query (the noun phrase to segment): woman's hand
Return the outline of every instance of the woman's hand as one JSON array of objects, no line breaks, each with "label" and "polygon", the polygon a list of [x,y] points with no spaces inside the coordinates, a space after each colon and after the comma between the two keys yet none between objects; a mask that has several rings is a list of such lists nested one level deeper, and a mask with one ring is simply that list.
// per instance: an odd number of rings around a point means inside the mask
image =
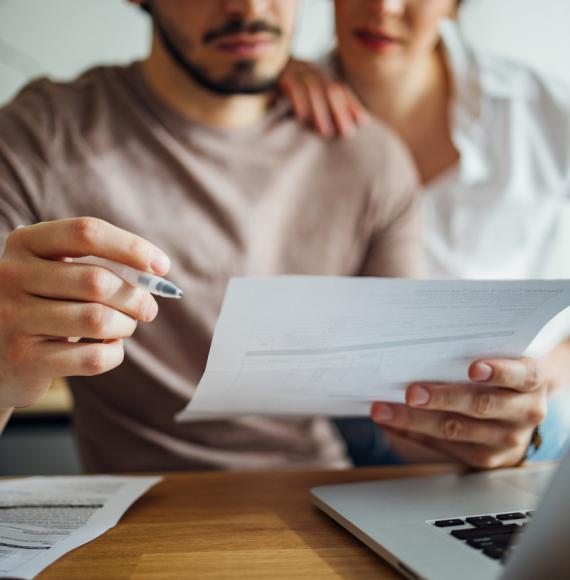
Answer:
[{"label": "woman's hand", "polygon": [[375,403],[372,408],[372,418],[383,428],[430,449],[439,451],[472,467],[486,469],[518,465],[523,460],[534,430],[545,418],[547,410],[547,396],[549,385],[544,366],[539,360],[529,358],[481,360],[472,363],[469,369],[469,378],[477,384],[422,383],[409,385],[406,394],[406,404]]},{"label": "woman's hand", "polygon": [[291,60],[284,72],[279,83],[281,90],[288,98],[295,114],[299,121],[315,128],[319,134],[328,139],[338,136],[343,137],[348,137],[352,135],[357,127],[365,122],[368,116],[362,104],[347,86],[328,77],[314,65],[301,61]]}]

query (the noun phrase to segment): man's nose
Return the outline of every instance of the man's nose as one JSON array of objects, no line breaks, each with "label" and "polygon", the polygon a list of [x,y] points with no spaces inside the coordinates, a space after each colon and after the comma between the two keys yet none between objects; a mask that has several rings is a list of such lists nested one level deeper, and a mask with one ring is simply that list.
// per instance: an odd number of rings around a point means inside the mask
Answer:
[{"label": "man's nose", "polygon": [[270,5],[274,0],[224,0],[224,7],[226,14],[232,18],[247,20],[251,19],[255,19],[267,13]]}]

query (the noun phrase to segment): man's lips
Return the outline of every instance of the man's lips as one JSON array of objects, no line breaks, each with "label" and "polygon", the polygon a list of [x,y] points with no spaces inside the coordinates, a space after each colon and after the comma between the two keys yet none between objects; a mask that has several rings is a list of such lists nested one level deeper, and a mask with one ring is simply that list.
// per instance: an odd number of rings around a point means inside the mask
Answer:
[{"label": "man's lips", "polygon": [[232,55],[240,57],[254,57],[263,54],[267,49],[272,47],[276,39],[274,35],[262,33],[256,34],[239,34],[225,37],[216,43],[218,49]]},{"label": "man's lips", "polygon": [[382,51],[402,45],[402,40],[394,36],[392,36],[379,29],[367,29],[358,29],[354,32],[354,36],[358,39],[363,46],[368,49],[377,52]]}]

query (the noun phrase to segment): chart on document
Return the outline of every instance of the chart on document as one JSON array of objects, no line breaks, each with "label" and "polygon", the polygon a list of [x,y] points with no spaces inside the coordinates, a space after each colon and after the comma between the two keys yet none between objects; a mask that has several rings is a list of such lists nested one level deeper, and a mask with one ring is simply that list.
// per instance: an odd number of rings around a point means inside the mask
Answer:
[{"label": "chart on document", "polygon": [[467,368],[474,359],[484,357],[519,357],[546,322],[570,305],[570,280],[477,281],[438,281],[394,279],[284,276],[263,278],[234,278],[230,283],[215,332],[205,373],[188,407],[178,415],[179,420],[249,414],[292,415],[367,415],[372,401],[402,401],[406,385],[417,381],[467,381]]}]

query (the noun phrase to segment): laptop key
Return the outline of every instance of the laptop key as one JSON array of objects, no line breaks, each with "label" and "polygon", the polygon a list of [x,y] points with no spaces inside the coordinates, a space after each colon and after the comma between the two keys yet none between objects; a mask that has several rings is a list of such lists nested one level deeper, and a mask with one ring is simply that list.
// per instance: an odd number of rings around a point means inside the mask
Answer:
[{"label": "laptop key", "polygon": [[507,534],[499,535],[495,536],[469,539],[466,543],[470,546],[479,549],[483,549],[487,547],[496,546],[507,546],[511,544],[514,540],[514,536],[511,532],[511,534]]},{"label": "laptop key", "polygon": [[476,527],[492,526],[501,525],[501,522],[494,517],[489,515],[482,516],[468,517],[464,520],[468,523]]},{"label": "laptop key", "polygon": [[446,520],[442,520],[436,521],[435,520],[434,525],[438,527],[447,527],[460,526],[464,525],[465,522],[461,519],[448,519]]},{"label": "laptop key", "polygon": [[471,547],[478,550],[482,550],[489,547],[493,547],[494,543],[492,542],[491,538],[485,537],[487,538],[479,538],[467,541],[466,544]]},{"label": "laptop key", "polygon": [[490,537],[520,530],[519,526],[515,524],[508,524],[506,525],[500,525],[495,527],[473,528],[469,529],[453,530],[451,533],[452,536],[461,540],[467,540],[477,538]]},{"label": "laptop key", "polygon": [[512,512],[514,513],[510,513],[498,514],[496,517],[498,520],[503,521],[526,519],[526,517],[523,513],[517,512]]},{"label": "laptop key", "polygon": [[485,548],[483,551],[484,554],[491,558],[499,560],[503,558],[505,554],[505,550],[504,548],[496,547],[491,547],[489,548]]}]

